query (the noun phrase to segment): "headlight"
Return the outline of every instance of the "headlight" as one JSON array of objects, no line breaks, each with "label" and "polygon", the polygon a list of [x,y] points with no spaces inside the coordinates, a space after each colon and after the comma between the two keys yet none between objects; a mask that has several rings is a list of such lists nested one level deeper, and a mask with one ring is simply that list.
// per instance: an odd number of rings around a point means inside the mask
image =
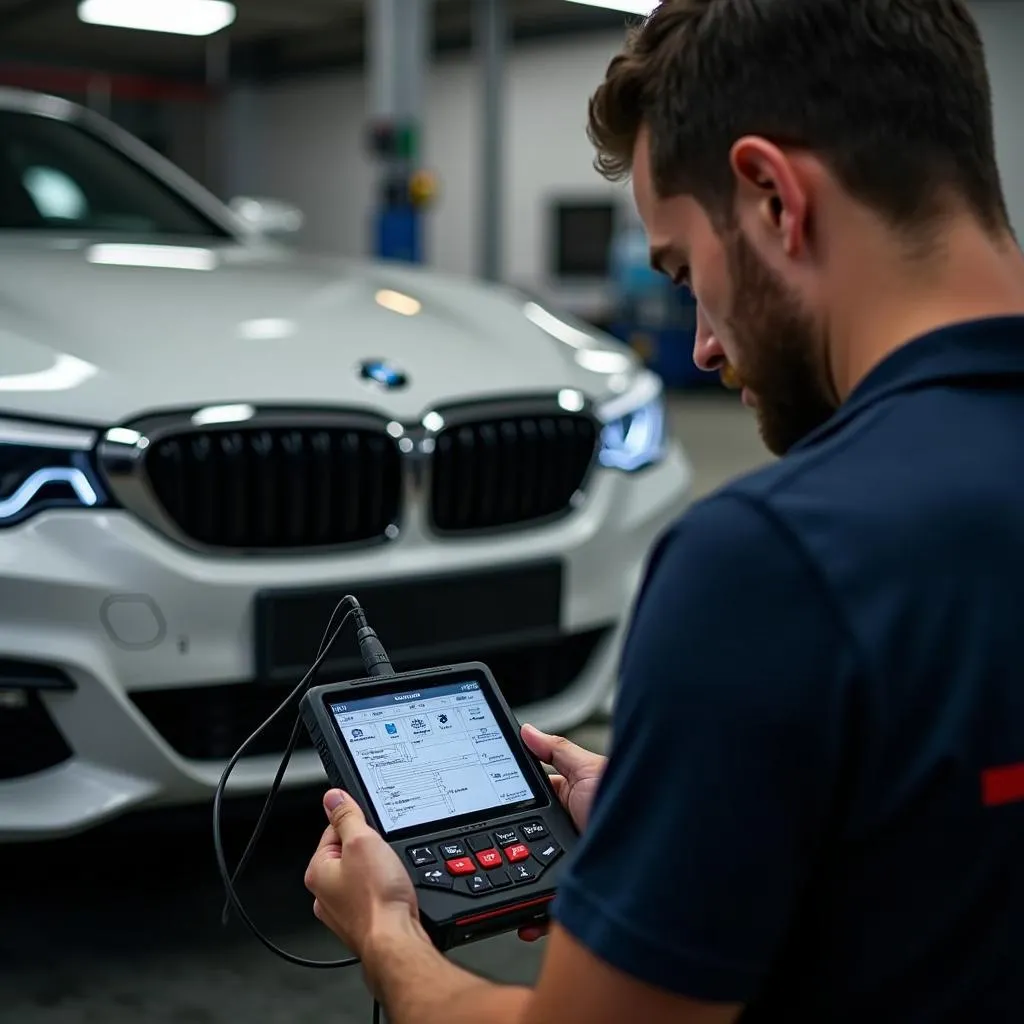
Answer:
[{"label": "headlight", "polygon": [[20,522],[44,508],[61,507],[94,507],[106,503],[106,496],[93,469],[90,454],[96,439],[93,432],[10,420],[0,420],[0,528]]},{"label": "headlight", "polygon": [[659,460],[664,456],[666,436],[666,421],[664,400],[660,378],[646,370],[637,379],[627,392],[599,407],[599,415],[604,424],[602,432],[602,444],[599,458],[602,465],[630,472],[638,470]]}]

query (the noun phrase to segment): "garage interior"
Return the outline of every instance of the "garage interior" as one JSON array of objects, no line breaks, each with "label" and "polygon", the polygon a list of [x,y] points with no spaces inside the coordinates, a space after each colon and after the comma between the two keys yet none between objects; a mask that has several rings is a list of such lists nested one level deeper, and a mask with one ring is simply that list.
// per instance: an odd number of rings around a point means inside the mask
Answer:
[{"label": "garage interior", "polygon": [[[512,288],[536,314],[531,329],[611,338],[628,349],[664,386],[668,435],[684,453],[692,475],[679,508],[767,460],[753,419],[734,394],[692,366],[693,305],[645,273],[627,186],[608,185],[594,171],[584,129],[587,97],[621,43],[629,5],[555,0],[235,0],[232,21],[209,36],[88,23],[73,0],[0,0],[0,114],[4,95],[40,94],[71,102],[114,124],[186,174],[241,219],[256,217],[276,243],[317,260],[396,263],[445,277],[444,303],[456,302],[456,285]],[[303,971],[270,957],[240,924],[220,925],[222,893],[211,852],[208,803],[148,807],[72,834],[0,844],[0,865],[6,881],[0,905],[0,1020],[15,1024],[305,1022],[368,1020],[370,1001],[358,972]],[[321,827],[320,788],[303,784],[282,799],[244,883],[246,906],[275,941],[308,957],[336,957],[338,944],[312,916],[301,876]],[[1014,222],[1024,224],[1024,139],[1014,112],[1024,77],[1015,42],[1024,40],[1024,3],[981,0],[975,6],[989,49],[1004,179]],[[453,956],[486,976],[513,983],[534,978],[542,950],[507,936],[472,945]],[[290,336],[257,283],[241,290],[250,344],[270,345]],[[589,748],[603,750],[608,738],[608,708],[591,708],[566,732]],[[182,299],[156,299],[147,338],[158,377],[161,329]],[[373,299],[400,319],[418,278],[407,285],[380,285]],[[0,341],[20,331],[14,296],[0,284]],[[245,840],[259,806],[240,799],[231,809],[230,831]],[[219,300],[200,288],[180,313],[190,324]],[[177,712],[182,738],[164,737],[187,760],[192,751],[187,710]],[[0,680],[0,731],[22,691]],[[367,349],[348,358],[393,358],[390,352]],[[69,219],[64,230],[77,238],[89,232]],[[259,723],[240,720],[231,726],[236,736]],[[246,396],[224,393],[221,404],[248,401]],[[0,417],[13,390],[0,388]],[[565,319],[537,325],[549,309]],[[160,704],[159,689],[135,702]],[[562,386],[540,375],[538,389]]]}]

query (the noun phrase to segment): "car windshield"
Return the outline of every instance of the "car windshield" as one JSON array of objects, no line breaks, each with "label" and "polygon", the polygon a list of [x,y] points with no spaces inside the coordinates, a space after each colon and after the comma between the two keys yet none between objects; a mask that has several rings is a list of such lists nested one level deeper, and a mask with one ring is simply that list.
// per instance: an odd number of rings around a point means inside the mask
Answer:
[{"label": "car windshield", "polygon": [[73,232],[80,233],[227,238],[228,233],[151,174],[97,136],[73,123],[37,114],[0,110],[0,230]]}]

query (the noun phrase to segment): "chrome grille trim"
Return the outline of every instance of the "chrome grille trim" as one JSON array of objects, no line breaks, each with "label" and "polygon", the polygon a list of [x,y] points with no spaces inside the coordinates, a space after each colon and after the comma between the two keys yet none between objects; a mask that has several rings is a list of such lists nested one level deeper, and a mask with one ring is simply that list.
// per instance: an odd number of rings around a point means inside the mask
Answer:
[{"label": "chrome grille trim", "polygon": [[[106,431],[97,449],[98,462],[115,499],[153,529],[186,548],[215,556],[254,555],[265,557],[314,554],[391,542],[409,532],[454,538],[535,528],[566,515],[579,505],[598,459],[601,426],[591,406],[578,394],[578,406],[566,411],[557,394],[457,403],[431,409],[415,423],[404,425],[377,414],[335,410],[256,408],[241,422],[193,423],[194,409],[140,417]],[[317,432],[356,433],[392,446],[398,464],[395,501],[375,535],[294,546],[210,543],[193,525],[180,522],[178,516],[194,514],[192,508],[176,515],[166,481],[155,479],[149,464],[175,442],[238,445],[238,435],[251,436],[260,431],[284,433],[297,432],[307,437]],[[580,454],[565,504],[543,516],[446,530],[435,514],[437,446],[460,427],[480,431],[487,423],[532,421],[574,422],[582,439],[593,435],[593,454],[587,463]],[[381,493],[380,486],[367,487],[375,496]],[[271,486],[262,482],[268,501]],[[245,536],[245,523],[239,523],[239,534]]]}]

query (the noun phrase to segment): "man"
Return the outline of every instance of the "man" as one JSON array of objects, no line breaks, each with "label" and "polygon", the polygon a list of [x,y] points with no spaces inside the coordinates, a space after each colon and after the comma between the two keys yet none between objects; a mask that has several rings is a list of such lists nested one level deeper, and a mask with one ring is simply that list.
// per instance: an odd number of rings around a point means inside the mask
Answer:
[{"label": "man", "polygon": [[631,178],[657,267],[695,293],[701,310],[695,362],[737,374],[769,448],[784,457],[695,505],[659,543],[631,626],[608,764],[527,729],[529,746],[568,775],[559,790],[584,833],[559,896],[537,987],[501,987],[471,976],[432,951],[417,923],[415,896],[402,867],[348,799],[333,791],[324,801],[332,823],[306,874],[316,914],[362,957],[367,978],[395,1024],[668,1024],[778,1021],[790,1024],[1020,1024],[1024,1019],[1024,454],[1024,262],[1012,236],[995,161],[989,85],[979,35],[963,0],[666,0],[615,59],[591,102],[589,129],[603,174]]}]

